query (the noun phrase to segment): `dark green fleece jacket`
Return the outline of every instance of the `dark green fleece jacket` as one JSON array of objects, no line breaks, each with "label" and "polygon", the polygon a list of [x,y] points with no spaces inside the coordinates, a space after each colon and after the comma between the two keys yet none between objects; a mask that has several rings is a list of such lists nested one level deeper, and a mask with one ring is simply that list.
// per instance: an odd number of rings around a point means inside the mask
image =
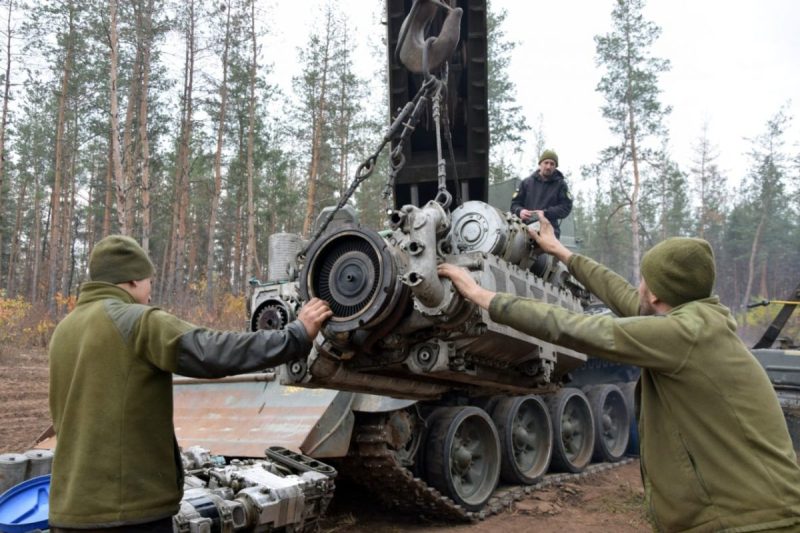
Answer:
[{"label": "dark green fleece jacket", "polygon": [[641,367],[641,410],[639,422],[642,471],[646,500],[657,531],[752,532],[784,528],[788,531],[800,530],[800,471],[778,400],[764,370],[736,335],[736,325],[728,309],[715,297],[685,303],[663,316],[638,316],[638,291],[619,276],[588,258],[574,254],[568,265],[572,274],[622,318],[583,315],[533,300],[498,294],[490,304],[491,318],[542,339],[606,359]]},{"label": "dark green fleece jacket", "polygon": [[219,332],[197,327],[154,307],[136,304],[129,293],[114,285],[102,281],[83,284],[76,308],[56,327],[50,343],[50,408],[57,439],[50,492],[49,525],[68,528],[109,527],[147,522],[171,516],[177,512],[182,493],[182,473],[173,429],[172,374],[209,378],[260,370],[309,353],[311,343],[302,324],[295,320],[284,331]]}]

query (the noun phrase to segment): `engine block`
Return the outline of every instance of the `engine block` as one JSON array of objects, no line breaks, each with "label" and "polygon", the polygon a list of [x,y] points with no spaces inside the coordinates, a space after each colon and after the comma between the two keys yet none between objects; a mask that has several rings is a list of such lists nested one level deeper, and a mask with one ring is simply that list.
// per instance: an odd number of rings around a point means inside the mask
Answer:
[{"label": "engine block", "polygon": [[390,213],[388,231],[377,232],[348,221],[332,226],[311,245],[301,267],[288,269],[299,271],[297,282],[261,285],[252,297],[252,329],[282,323],[295,313],[298,303],[316,296],[329,302],[334,314],[318,336],[309,357],[286,364],[281,373],[283,384],[381,394],[412,399],[436,398],[454,389],[477,396],[501,393],[521,394],[550,391],[560,386],[569,372],[585,362],[585,355],[530,336],[493,321],[488,313],[462,298],[447,279],[438,278],[436,267],[442,261],[465,267],[481,286],[491,290],[537,299],[579,312],[583,311],[582,289],[555,259],[534,249],[525,225],[517,217],[477,201],[469,201],[449,213],[434,201],[421,208],[409,205]]}]

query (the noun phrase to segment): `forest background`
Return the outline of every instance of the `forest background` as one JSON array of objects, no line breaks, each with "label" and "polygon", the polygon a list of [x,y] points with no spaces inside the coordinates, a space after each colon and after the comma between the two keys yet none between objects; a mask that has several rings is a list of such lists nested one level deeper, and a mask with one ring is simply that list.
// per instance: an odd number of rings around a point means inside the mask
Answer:
[{"label": "forest background", "polygon": [[[352,180],[357,165],[376,149],[389,121],[384,40],[365,45],[333,1],[324,6],[307,32],[288,91],[275,78],[272,63],[281,50],[264,48],[270,34],[270,5],[261,1],[50,0],[30,3],[1,1],[0,86],[0,350],[26,344],[45,344],[56,322],[73,307],[92,245],[110,232],[132,235],[151,253],[157,268],[153,301],[193,321],[222,328],[243,328],[248,281],[265,278],[269,234],[288,231],[308,237],[319,210],[337,202]],[[702,236],[713,245],[718,265],[716,292],[735,312],[745,335],[757,333],[777,310],[771,306],[748,310],[750,302],[787,297],[800,280],[800,151],[787,140],[793,124],[786,104],[764,118],[762,131],[741,133],[749,139],[748,168],[732,177],[719,170],[717,149],[706,128],[698,133],[691,160],[675,161],[668,150],[670,107],[661,101],[660,77],[670,69],[669,58],[653,55],[661,28],[644,17],[644,0],[609,0],[610,30],[594,36],[597,64],[603,73],[595,82],[610,143],[569,178],[577,191],[574,216],[583,251],[638,284],[640,255],[670,235]],[[505,37],[507,11],[489,6],[490,180],[497,182],[529,173],[514,156],[531,143],[537,152],[549,145],[543,123],[532,126],[521,111],[508,65],[516,43]],[[384,153],[373,176],[363,183],[352,199],[363,224],[382,229],[387,200],[380,195],[389,169]],[[355,49],[366,47],[375,60],[375,76],[360,76],[354,67]],[[383,31],[380,8],[376,16],[377,32]],[[787,332],[797,335],[796,319]]]}]

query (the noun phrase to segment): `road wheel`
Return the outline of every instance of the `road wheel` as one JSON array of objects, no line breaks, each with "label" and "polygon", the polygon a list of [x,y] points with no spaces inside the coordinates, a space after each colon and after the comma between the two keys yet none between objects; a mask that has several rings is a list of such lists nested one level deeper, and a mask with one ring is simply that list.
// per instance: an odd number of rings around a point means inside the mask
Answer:
[{"label": "road wheel", "polygon": [[589,403],[583,392],[574,388],[565,388],[550,396],[547,401],[553,426],[553,453],[552,464],[554,469],[574,473],[581,472],[590,462],[594,447],[594,423]]},{"label": "road wheel", "polygon": [[448,407],[437,409],[429,419],[430,425],[425,450],[425,465],[428,482],[440,491],[468,510],[475,511],[481,509],[493,492],[498,482],[500,469],[500,446],[496,427],[487,413],[476,407]]},{"label": "road wheel", "polygon": [[585,392],[590,404],[595,423],[595,436],[594,457],[595,461],[606,462],[618,462],[624,455],[628,445],[630,430],[630,416],[625,397],[618,386],[611,384],[604,384],[586,388]]},{"label": "road wheel", "polygon": [[508,397],[500,399],[495,405],[492,411],[492,418],[497,426],[502,454],[501,465],[501,477],[505,482],[515,484],[535,484],[546,472],[550,463],[553,448],[552,427],[547,407],[540,397],[533,395],[518,397]]}]

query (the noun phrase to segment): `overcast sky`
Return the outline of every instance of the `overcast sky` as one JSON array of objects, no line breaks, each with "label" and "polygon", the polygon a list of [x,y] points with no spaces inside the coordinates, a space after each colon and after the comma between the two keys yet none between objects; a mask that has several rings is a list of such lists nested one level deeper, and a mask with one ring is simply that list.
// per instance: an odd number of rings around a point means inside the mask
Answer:
[{"label": "overcast sky", "polygon": [[[734,2],[719,0],[649,0],[644,16],[663,29],[652,53],[671,62],[671,71],[661,76],[662,103],[674,107],[668,123],[673,157],[687,170],[704,123],[708,123],[709,138],[719,151],[718,165],[734,183],[748,172],[748,139],[763,133],[767,121],[787,102],[789,114],[795,117],[786,140],[792,153],[800,153],[800,0],[749,0]],[[601,113],[602,96],[594,90],[603,72],[595,66],[595,36],[610,32],[613,0],[567,0],[544,2],[521,0],[492,0],[493,8],[509,12],[504,27],[508,39],[519,43],[512,57],[509,76],[516,85],[518,101],[532,126],[541,118],[547,144],[559,153],[561,170],[569,174],[574,188],[581,189],[580,166],[595,161],[600,150],[615,142]],[[268,22],[281,55],[264,54],[274,62],[274,80],[286,87],[298,70],[295,48],[307,44],[308,29],[319,19],[324,0],[305,0],[298,2],[276,1]],[[357,68],[362,76],[376,76],[375,53],[370,54],[386,28],[380,24],[383,1],[345,0],[333,3],[346,14],[354,36],[363,37]],[[535,162],[532,135],[520,164],[529,171]],[[298,11],[298,4],[310,8]]]}]

